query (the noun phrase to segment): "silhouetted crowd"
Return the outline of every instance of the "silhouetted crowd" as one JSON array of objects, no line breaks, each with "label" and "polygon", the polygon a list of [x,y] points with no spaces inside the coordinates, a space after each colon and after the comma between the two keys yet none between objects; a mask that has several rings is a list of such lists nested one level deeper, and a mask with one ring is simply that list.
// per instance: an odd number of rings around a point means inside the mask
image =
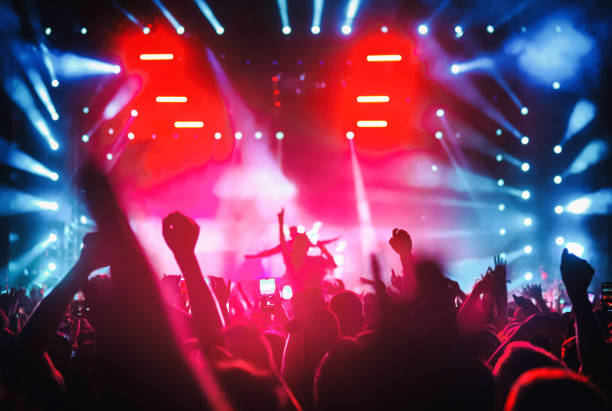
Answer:
[{"label": "silhouetted crowd", "polygon": [[[372,256],[370,272],[361,275],[371,291],[359,295],[329,275],[336,263],[323,242],[313,245],[305,235],[293,230],[290,239],[284,238],[284,212],[279,212],[279,246],[250,258],[281,253],[287,272],[270,287],[254,288],[218,277],[204,277],[194,251],[199,236],[206,236],[192,219],[176,211],[166,217],[160,229],[181,270],[181,275],[165,275],[160,280],[148,262],[105,176],[90,164],[80,172],[79,182],[99,231],[85,235],[79,261],[44,298],[41,289],[6,291],[0,295],[2,330],[0,337],[0,410],[80,410],[84,409],[177,410],[229,409],[248,410],[333,410],[356,409],[557,411],[608,410],[612,387],[608,312],[589,300],[587,291],[595,271],[587,262],[564,249],[559,266],[566,298],[571,302],[571,312],[563,313],[535,284],[508,298],[506,261],[498,255],[467,295],[445,275],[436,262],[413,255],[411,235],[400,229],[393,230],[388,244],[397,253],[402,270],[392,273],[390,284],[384,284],[377,257]],[[109,266],[111,275],[89,276],[97,269]],[[291,287],[292,295],[280,295],[285,286]],[[308,252],[313,246],[320,249],[318,256]]]}]

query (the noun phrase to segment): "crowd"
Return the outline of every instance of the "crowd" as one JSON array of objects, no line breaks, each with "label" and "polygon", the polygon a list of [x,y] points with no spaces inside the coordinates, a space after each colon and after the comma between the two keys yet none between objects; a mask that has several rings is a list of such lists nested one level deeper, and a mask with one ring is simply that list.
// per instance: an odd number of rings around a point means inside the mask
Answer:
[{"label": "crowd", "polygon": [[[336,264],[322,243],[320,256],[309,256],[310,240],[295,231],[288,240],[283,233],[283,212],[279,213],[279,246],[271,251],[281,253],[287,270],[272,294],[258,295],[218,277],[204,277],[193,250],[201,231],[193,220],[176,211],[163,219],[162,235],[177,261],[182,274],[158,278],[146,258],[105,176],[92,165],[83,168],[79,181],[99,230],[85,236],[79,261],[43,299],[41,290],[12,290],[1,295],[0,408],[8,410],[88,409],[175,410],[217,409],[260,410],[341,410],[346,409],[479,410],[608,410],[612,386],[609,348],[608,313],[590,302],[587,291],[595,271],[587,262],[563,250],[559,269],[572,310],[560,314],[537,286],[526,288],[524,296],[508,296],[506,263],[500,256],[467,294],[444,274],[436,262],[412,255],[412,239],[406,231],[395,228],[388,243],[398,255],[402,270],[392,274],[391,284],[384,284],[376,257],[372,255],[371,272],[361,275],[372,291],[361,295],[344,288],[342,281],[329,281],[326,275]],[[291,299],[282,299],[278,291],[287,284],[294,290]],[[93,271],[110,265],[110,275],[89,276]]]}]

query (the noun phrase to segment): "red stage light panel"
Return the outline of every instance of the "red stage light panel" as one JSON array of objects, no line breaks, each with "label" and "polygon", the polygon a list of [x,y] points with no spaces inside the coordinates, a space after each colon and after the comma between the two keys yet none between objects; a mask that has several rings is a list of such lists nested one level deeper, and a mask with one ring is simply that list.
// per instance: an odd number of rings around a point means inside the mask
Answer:
[{"label": "red stage light panel", "polygon": [[[129,185],[131,189],[154,186],[192,168],[202,166],[213,160],[225,160],[230,156],[234,146],[234,139],[214,140],[214,132],[219,131],[226,135],[230,129],[226,110],[218,90],[215,76],[210,66],[200,39],[194,40],[177,35],[160,21],[149,35],[144,35],[141,30],[128,31],[117,38],[117,49],[120,55],[125,75],[138,75],[142,81],[142,90],[127,107],[105,126],[119,130],[126,122],[132,108],[139,111],[129,129],[135,137],[118,160],[114,172],[123,186]],[[111,145],[116,136],[104,136],[106,146]]]},{"label": "red stage light panel", "polygon": [[423,96],[423,86],[426,82],[422,65],[415,54],[412,40],[398,31],[394,34],[382,33],[376,28],[358,39],[346,59],[351,63],[345,65],[343,76],[347,84],[338,95],[337,132],[340,139],[344,136],[346,130],[355,130],[354,142],[357,147],[375,152],[384,152],[407,146],[416,147],[423,147],[420,124]]}]

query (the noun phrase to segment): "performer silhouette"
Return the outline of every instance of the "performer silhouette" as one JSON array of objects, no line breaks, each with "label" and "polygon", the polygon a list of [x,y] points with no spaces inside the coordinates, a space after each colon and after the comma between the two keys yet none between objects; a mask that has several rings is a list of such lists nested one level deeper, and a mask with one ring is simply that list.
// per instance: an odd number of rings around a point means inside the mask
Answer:
[{"label": "performer silhouette", "polygon": [[[291,240],[287,241],[283,230],[284,210],[278,213],[279,235],[279,245],[275,247],[253,255],[245,255],[245,258],[259,258],[275,254],[281,252],[286,268],[285,275],[278,280],[282,284],[289,284],[293,288],[294,292],[298,292],[319,287],[323,277],[336,267],[333,257],[325,247],[324,244],[336,241],[338,238],[320,241],[315,245],[311,243],[306,234],[298,232],[296,227],[290,227]],[[321,251],[321,255],[317,256],[308,256],[307,253],[310,247],[318,247]]]}]

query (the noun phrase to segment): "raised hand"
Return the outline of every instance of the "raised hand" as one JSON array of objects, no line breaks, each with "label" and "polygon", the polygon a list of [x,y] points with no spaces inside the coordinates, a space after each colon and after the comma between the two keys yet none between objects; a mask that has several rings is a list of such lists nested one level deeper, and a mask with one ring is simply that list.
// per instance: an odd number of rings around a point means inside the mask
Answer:
[{"label": "raised hand", "polygon": [[494,260],[495,268],[502,267],[505,269],[505,268],[507,264],[505,259],[500,255],[496,255],[495,257],[494,255]]},{"label": "raised hand", "polygon": [[179,212],[175,212],[168,215],[163,221],[163,236],[168,246],[172,251],[174,253],[193,253],[200,232],[200,228],[195,221]]},{"label": "raised hand", "polygon": [[398,276],[394,270],[395,269],[391,269],[392,276],[391,277],[391,283],[394,288],[399,292],[403,291],[404,286],[403,281],[404,280],[403,276]]},{"label": "raised hand", "polygon": [[494,288],[494,281],[493,272],[489,267],[485,275],[481,277],[481,279],[477,281],[473,288],[472,293],[475,293],[477,295],[485,293],[491,293]]},{"label": "raised hand", "polygon": [[530,285],[526,285],[523,290],[523,294],[529,298],[532,298],[538,301],[542,299],[542,293],[541,284],[532,284]]},{"label": "raised hand", "polygon": [[507,269],[506,260],[499,255],[494,256],[495,267],[492,272],[493,279],[495,286],[496,291],[501,294],[505,294],[506,290],[507,274]]},{"label": "raised hand", "polygon": [[284,208],[281,208],[281,211],[278,213],[277,214],[278,221],[280,222],[284,221]]},{"label": "raised hand", "polygon": [[209,281],[212,288],[216,296],[218,301],[221,306],[225,305],[228,301],[230,296],[230,292],[231,280],[226,283],[223,278],[214,276],[208,276]]},{"label": "raised hand", "polygon": [[560,269],[563,282],[564,283],[569,297],[573,304],[577,303],[580,299],[588,301],[587,292],[588,287],[594,274],[594,270],[590,264],[585,260],[578,257],[568,252],[567,248],[565,248],[562,253]]},{"label": "raised hand", "polygon": [[411,238],[409,234],[405,230],[396,228],[393,231],[392,237],[390,238],[389,243],[393,249],[397,253],[401,256],[407,256],[411,255],[413,246]]}]

